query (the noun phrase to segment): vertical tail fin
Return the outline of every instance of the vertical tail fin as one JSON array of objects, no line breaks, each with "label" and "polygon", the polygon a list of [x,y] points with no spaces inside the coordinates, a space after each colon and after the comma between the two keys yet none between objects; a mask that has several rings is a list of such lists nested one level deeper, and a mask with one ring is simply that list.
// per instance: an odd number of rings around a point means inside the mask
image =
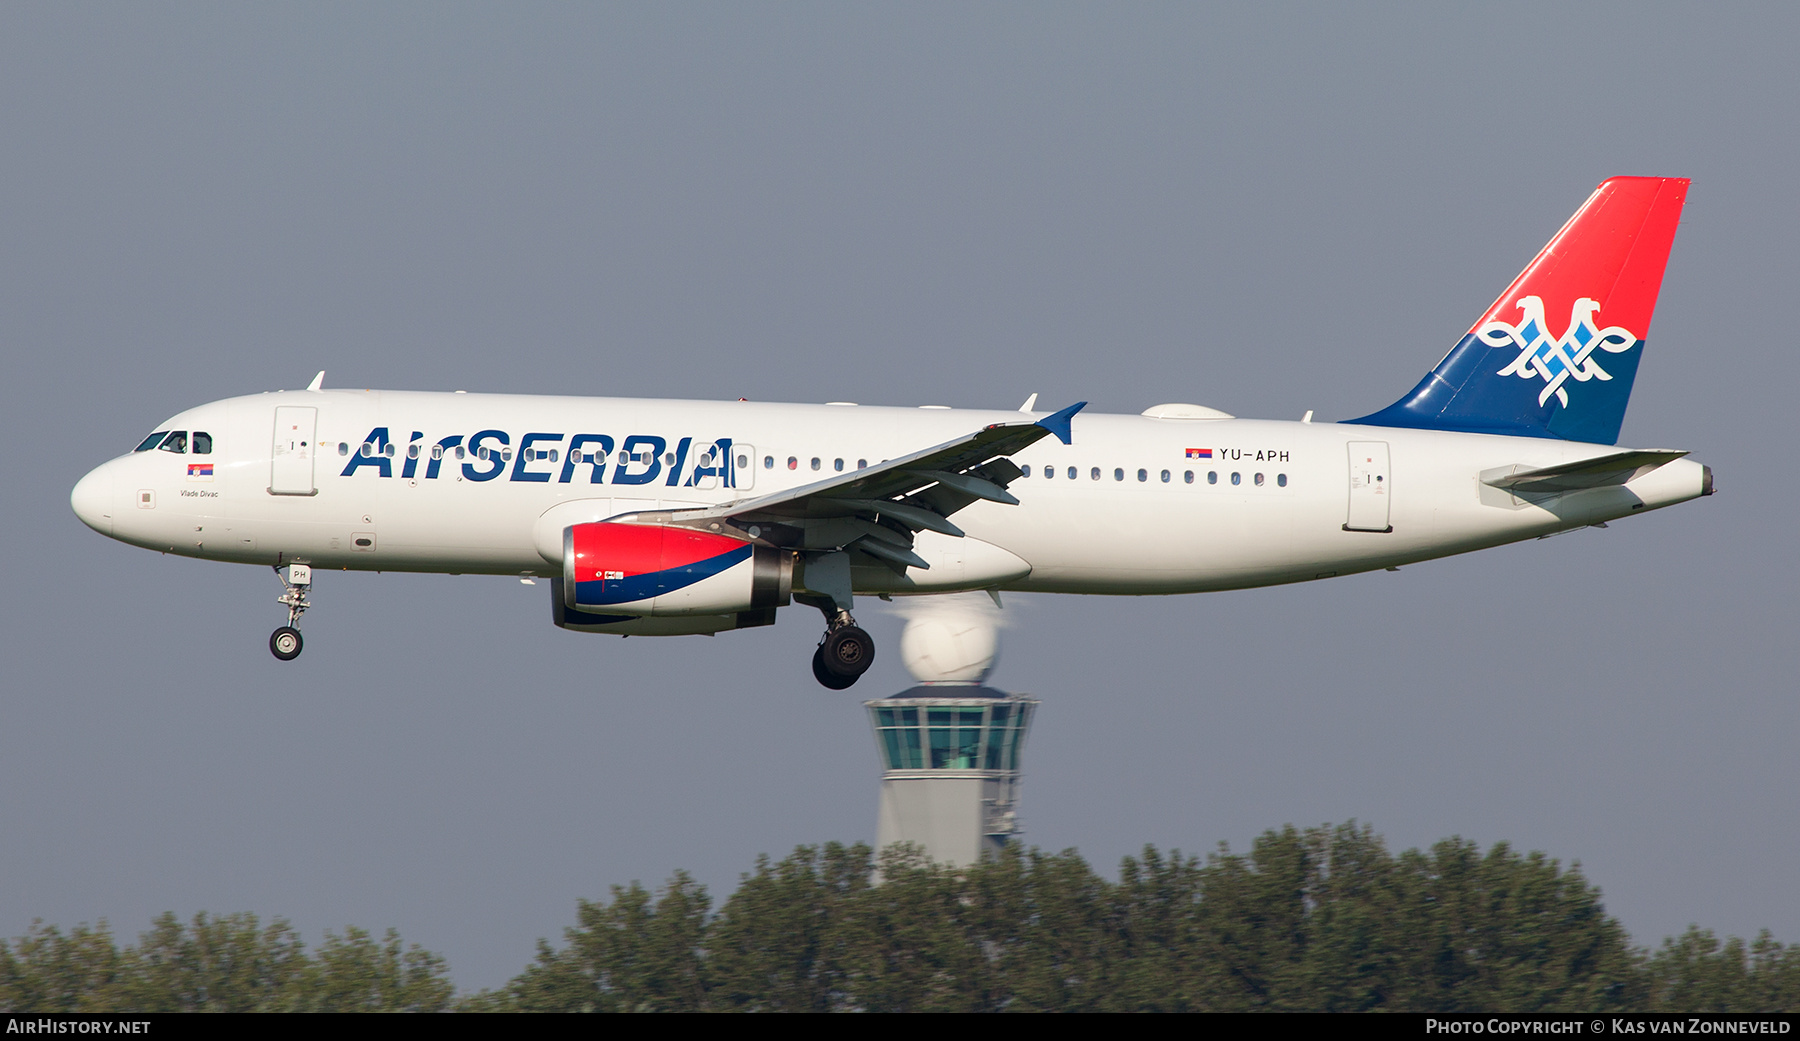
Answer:
[{"label": "vertical tail fin", "polygon": [[1689,182],[1682,178],[1615,177],[1604,182],[1447,355],[1408,395],[1389,407],[1349,423],[1544,437],[1595,443],[1616,444]]}]

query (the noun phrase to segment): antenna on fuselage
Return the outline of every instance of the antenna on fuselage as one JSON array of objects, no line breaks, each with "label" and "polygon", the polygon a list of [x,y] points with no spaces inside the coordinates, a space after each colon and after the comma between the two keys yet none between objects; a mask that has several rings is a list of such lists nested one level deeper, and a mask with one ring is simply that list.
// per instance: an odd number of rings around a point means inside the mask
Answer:
[{"label": "antenna on fuselage", "polygon": [[311,381],[306,388],[309,391],[320,391],[322,388],[322,384],[325,374],[324,370],[320,370]]}]

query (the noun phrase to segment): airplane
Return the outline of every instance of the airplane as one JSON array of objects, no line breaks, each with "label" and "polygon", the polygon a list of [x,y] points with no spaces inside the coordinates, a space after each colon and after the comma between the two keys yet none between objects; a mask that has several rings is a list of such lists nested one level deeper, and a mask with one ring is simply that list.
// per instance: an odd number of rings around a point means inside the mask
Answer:
[{"label": "airplane", "polygon": [[1680,450],[1620,448],[1616,443],[1689,183],[1681,178],[1618,177],[1606,180],[1414,389],[1384,409],[1341,423],[1248,420],[1195,404],[1160,404],[1138,415],[1090,415],[1081,403],[1041,412],[1034,393],[1017,411],[774,403],[324,389],[322,371],[306,389],[229,398],[175,414],[128,452],[84,475],[70,496],[77,517],[104,536],[168,554],[274,567],[289,619],[269,637],[274,657],[292,661],[304,647],[299,627],[317,570],[477,573],[549,579],[554,625],[580,632],[633,636],[709,634],[768,625],[792,602],[820,610],[826,624],[811,666],[825,688],[847,689],[870,667],[876,646],[852,615],[855,598],[974,591],[1128,595],[1194,593],[1302,582],[1383,569],[1610,522],[1713,493],[1713,473]]}]

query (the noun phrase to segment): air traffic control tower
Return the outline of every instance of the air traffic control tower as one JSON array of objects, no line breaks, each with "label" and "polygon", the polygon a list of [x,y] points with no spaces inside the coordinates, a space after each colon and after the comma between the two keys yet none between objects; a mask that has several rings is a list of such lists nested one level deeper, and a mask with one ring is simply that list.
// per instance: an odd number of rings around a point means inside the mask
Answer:
[{"label": "air traffic control tower", "polygon": [[901,653],[918,684],[892,697],[865,702],[883,766],[877,826],[877,850],[901,841],[919,845],[933,861],[965,865],[998,852],[1020,828],[1017,814],[1021,752],[1039,701],[984,686],[997,649],[997,620],[991,608],[967,601],[917,606],[902,635]]}]

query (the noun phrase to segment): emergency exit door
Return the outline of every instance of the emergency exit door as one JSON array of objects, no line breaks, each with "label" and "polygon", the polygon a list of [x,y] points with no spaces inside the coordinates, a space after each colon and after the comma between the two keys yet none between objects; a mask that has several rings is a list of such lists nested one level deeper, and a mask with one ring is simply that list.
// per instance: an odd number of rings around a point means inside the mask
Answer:
[{"label": "emergency exit door", "polygon": [[317,454],[316,433],[317,408],[313,407],[282,406],[276,408],[272,449],[272,465],[269,492],[275,495],[315,495],[314,465]]},{"label": "emergency exit door", "polygon": [[1392,493],[1388,442],[1350,442],[1348,446],[1349,480],[1348,511],[1344,531],[1391,532],[1390,511]]}]

